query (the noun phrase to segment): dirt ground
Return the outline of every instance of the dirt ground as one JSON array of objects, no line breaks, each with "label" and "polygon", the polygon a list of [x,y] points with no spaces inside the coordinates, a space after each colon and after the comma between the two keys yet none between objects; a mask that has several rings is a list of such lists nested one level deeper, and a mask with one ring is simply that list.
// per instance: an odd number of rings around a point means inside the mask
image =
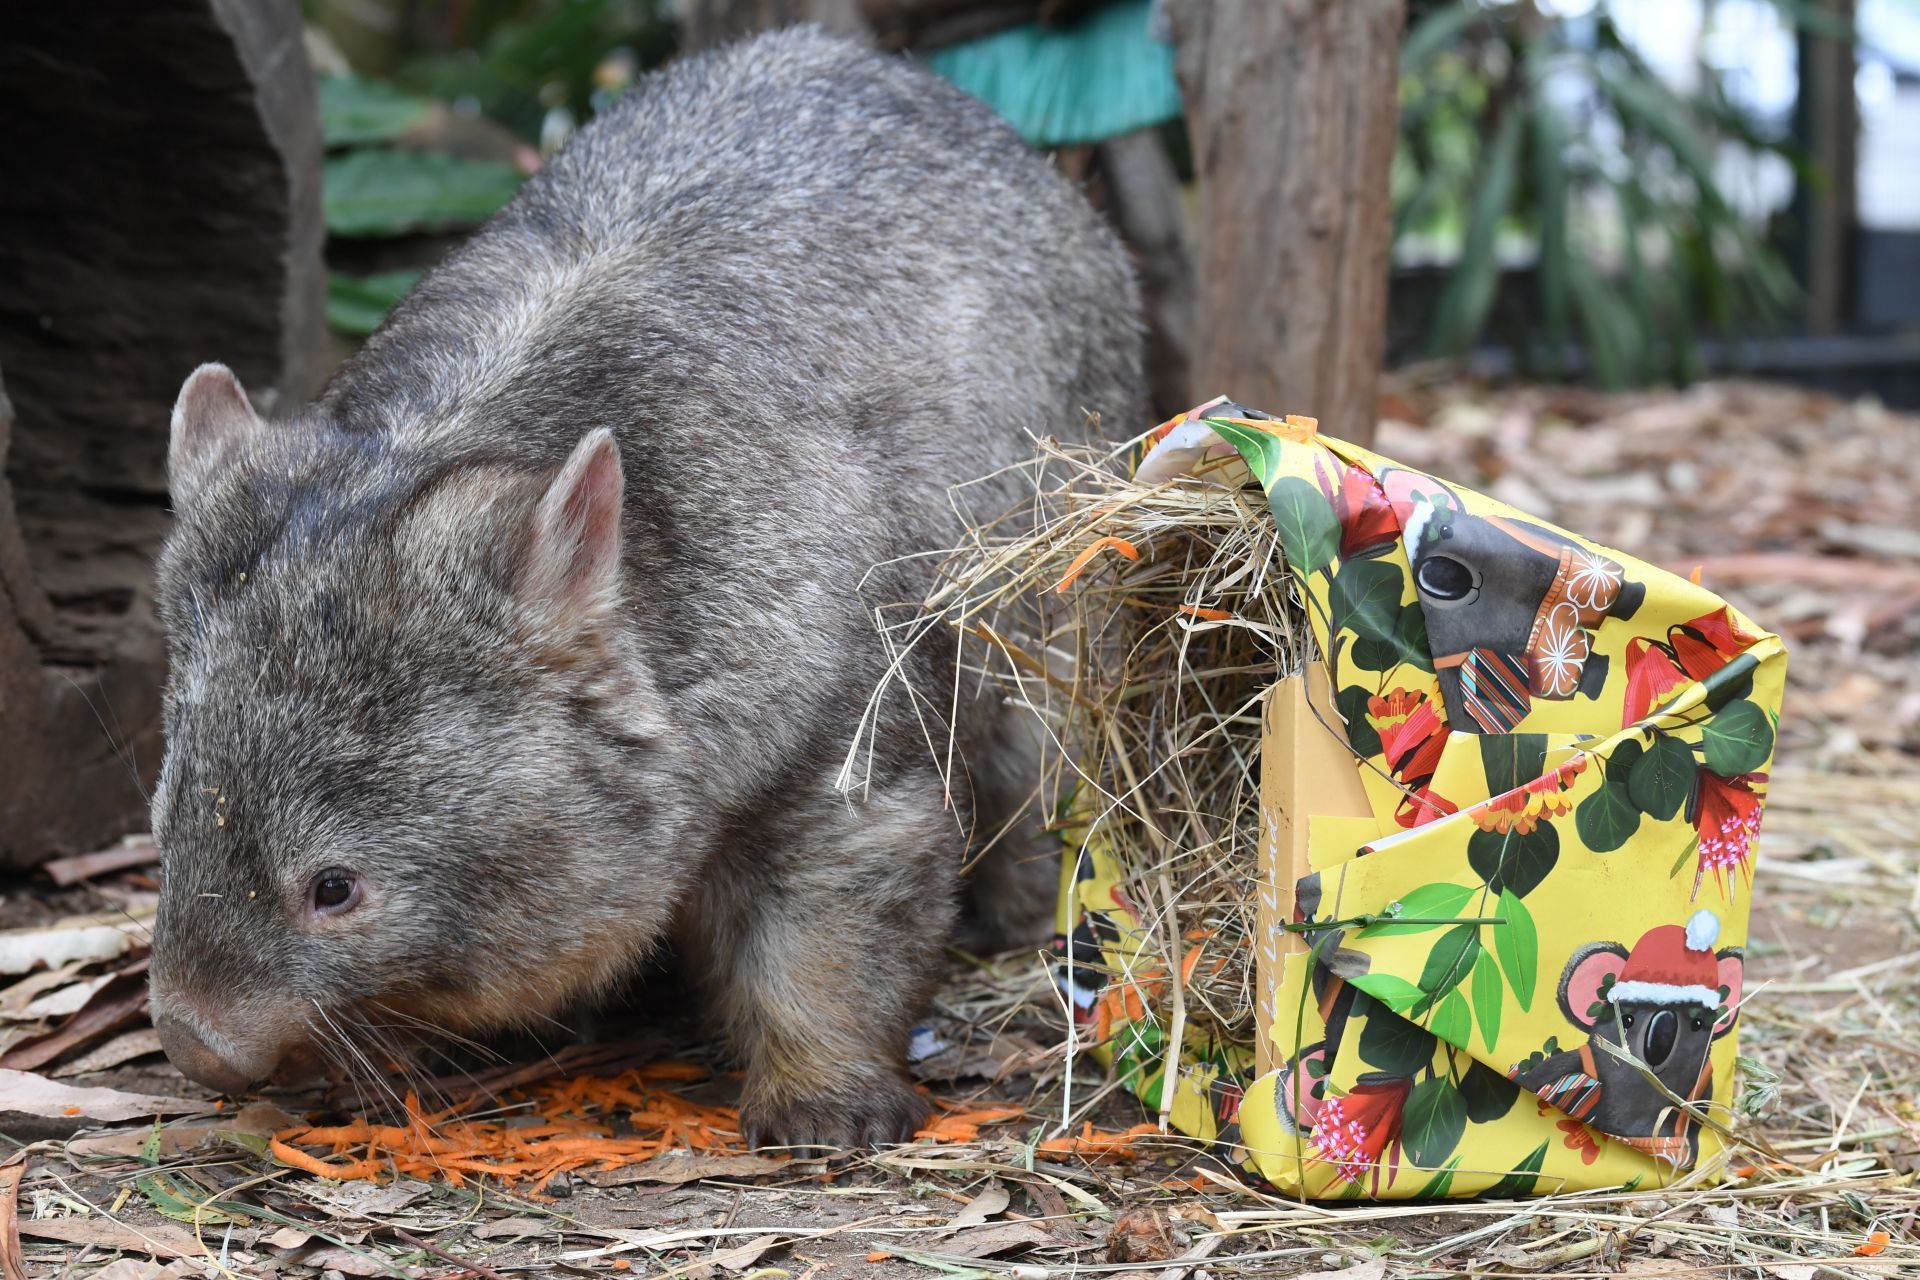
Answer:
[{"label": "dirt ground", "polygon": [[[209,1098],[168,1067],[144,1022],[140,972],[154,873],[136,840],[112,868],[63,887],[43,876],[1,885],[0,1102],[1,1216],[15,1220],[19,1275],[418,1276],[1041,1276],[1138,1272],[1155,1276],[1755,1275],[1783,1277],[1920,1275],[1920,1225],[1920,635],[1920,419],[1800,391],[1736,383],[1630,397],[1538,388],[1492,392],[1401,377],[1386,398],[1379,450],[1704,581],[1790,641],[1789,692],[1758,870],[1743,1034],[1742,1129],[1763,1145],[1730,1183],[1657,1192],[1449,1206],[1293,1204],[1241,1185],[1179,1137],[1134,1136],[1109,1160],[1051,1145],[1069,1086],[1080,1102],[1105,1089],[1095,1123],[1118,1132],[1147,1118],[1083,1057],[1067,1061],[1057,1003],[1040,956],[956,961],[928,1025],[948,1047],[919,1064],[923,1081],[951,1110],[936,1139],[829,1161],[776,1161],[719,1140],[705,1151],[668,1151],[609,1174],[563,1174],[536,1194],[528,1183],[403,1177],[380,1183],[326,1181],[276,1161],[268,1135],[294,1121],[331,1124],[384,1104],[377,1092],[289,1095],[171,1120],[159,1140],[146,1111],[103,1125],[99,1100],[58,1090],[97,1087],[194,1103]],[[538,1119],[512,1092],[561,1069],[602,1077],[663,1059],[707,1068],[707,1079],[671,1085],[701,1117],[734,1086],[668,990],[654,993],[645,1041],[519,1051],[521,1061],[461,1064],[505,1102],[493,1118],[506,1127]],[[50,932],[93,939],[36,970],[6,949],[45,945]],[[1022,1114],[970,1126],[985,1107]],[[450,1073],[444,1093],[474,1092]]]}]

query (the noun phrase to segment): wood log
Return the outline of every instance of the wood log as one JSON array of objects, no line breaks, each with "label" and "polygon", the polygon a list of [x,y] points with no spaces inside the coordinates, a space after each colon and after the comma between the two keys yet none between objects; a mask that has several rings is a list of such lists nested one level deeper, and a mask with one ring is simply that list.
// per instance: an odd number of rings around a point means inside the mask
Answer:
[{"label": "wood log", "polygon": [[0,183],[0,365],[11,410],[0,410],[0,868],[19,868],[100,845],[147,822],[143,794],[159,764],[159,698],[166,652],[151,598],[151,561],[169,525],[164,472],[170,406],[184,377],[200,362],[219,359],[235,368],[264,411],[304,400],[318,385],[325,363],[319,125],[296,0],[105,0],[75,7],[27,6],[11,12],[0,52],[0,125],[8,139],[6,180]]},{"label": "wood log", "polygon": [[1196,393],[1201,398],[1220,393],[1267,412],[1315,415],[1329,433],[1364,444],[1373,435],[1377,381],[1383,352],[1391,225],[1390,174],[1398,116],[1398,48],[1404,20],[1404,0],[1168,0],[1199,187],[1197,316],[1194,337]]}]

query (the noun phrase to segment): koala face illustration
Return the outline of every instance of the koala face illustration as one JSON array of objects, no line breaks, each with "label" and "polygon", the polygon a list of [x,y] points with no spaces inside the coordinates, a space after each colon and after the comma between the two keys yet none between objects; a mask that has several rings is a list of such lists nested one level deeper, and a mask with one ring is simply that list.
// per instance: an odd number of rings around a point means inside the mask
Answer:
[{"label": "koala face illustration", "polygon": [[[1719,925],[1710,912],[1700,911],[1686,926],[1664,925],[1649,931],[1630,949],[1615,942],[1594,943],[1574,953],[1563,973],[1557,997],[1564,1016],[1589,1034],[1585,1045],[1552,1055],[1517,1072],[1519,1082],[1570,1115],[1661,1158],[1684,1164],[1697,1139],[1692,1121],[1671,1104],[1668,1094],[1692,1101],[1711,1092],[1710,1048],[1734,1026],[1744,978],[1744,957],[1740,948],[1711,949]],[[1660,1087],[1647,1080],[1643,1070],[1651,1072]]]}]

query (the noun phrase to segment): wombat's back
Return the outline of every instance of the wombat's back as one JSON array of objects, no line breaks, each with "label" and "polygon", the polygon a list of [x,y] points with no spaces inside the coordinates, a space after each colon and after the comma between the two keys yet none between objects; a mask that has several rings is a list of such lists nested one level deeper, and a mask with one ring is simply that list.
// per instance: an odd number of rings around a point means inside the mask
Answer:
[{"label": "wombat's back", "polygon": [[[1123,249],[1083,198],[985,106],[913,64],[802,28],[769,35],[667,67],[583,130],[496,219],[422,284],[331,385],[321,403],[344,427],[391,431],[399,448],[557,464],[587,429],[612,428],[627,466],[626,559],[664,688],[699,690],[687,722],[707,728],[741,724],[749,703],[780,710],[750,716],[769,743],[836,759],[885,664],[870,617],[859,603],[919,600],[930,561],[896,559],[954,546],[961,529],[947,490],[1031,456],[1031,435],[1078,436],[1095,413],[1109,433],[1142,427],[1136,292]],[[976,515],[1011,503],[1012,479],[970,492]]]}]

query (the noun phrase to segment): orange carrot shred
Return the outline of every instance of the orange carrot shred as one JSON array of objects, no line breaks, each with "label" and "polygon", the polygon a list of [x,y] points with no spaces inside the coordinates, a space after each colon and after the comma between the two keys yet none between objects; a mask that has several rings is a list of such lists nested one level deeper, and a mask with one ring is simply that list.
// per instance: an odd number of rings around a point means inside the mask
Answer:
[{"label": "orange carrot shred", "polygon": [[1224,621],[1231,620],[1234,616],[1230,611],[1191,604],[1183,604],[1179,606],[1179,612],[1186,613],[1206,621]]},{"label": "orange carrot shred", "polygon": [[870,1263],[876,1263],[888,1260],[893,1256],[890,1252],[882,1250],[877,1250],[866,1253],[865,1260]]},{"label": "orange carrot shred", "polygon": [[1087,566],[1102,550],[1113,549],[1130,561],[1136,561],[1141,557],[1138,549],[1128,540],[1114,536],[1107,536],[1095,540],[1070,563],[1064,575],[1054,588],[1055,592],[1064,592],[1081,574]]},{"label": "orange carrot shred", "polygon": [[1890,1231],[1877,1230],[1870,1233],[1867,1242],[1858,1246],[1852,1251],[1853,1256],[1868,1257],[1876,1256],[1885,1251],[1891,1241]]}]

